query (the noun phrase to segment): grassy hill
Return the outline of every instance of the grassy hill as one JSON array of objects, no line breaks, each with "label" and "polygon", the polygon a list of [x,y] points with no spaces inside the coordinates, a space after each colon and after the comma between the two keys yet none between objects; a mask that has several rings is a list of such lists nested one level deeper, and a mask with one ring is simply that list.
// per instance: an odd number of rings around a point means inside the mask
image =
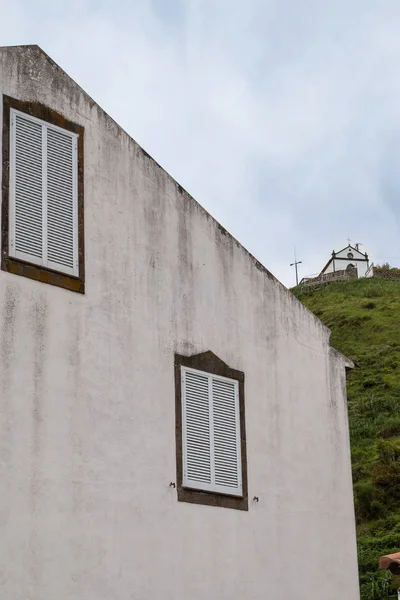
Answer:
[{"label": "grassy hill", "polygon": [[355,362],[356,368],[349,374],[347,384],[354,491],[358,541],[358,553],[361,595],[362,600],[383,600],[395,594],[394,590],[400,586],[400,577],[393,578],[390,573],[377,570],[377,563],[380,555],[400,551],[400,280],[390,281],[372,278],[333,283],[310,292],[298,287],[293,290],[294,294],[332,330],[331,344]]}]

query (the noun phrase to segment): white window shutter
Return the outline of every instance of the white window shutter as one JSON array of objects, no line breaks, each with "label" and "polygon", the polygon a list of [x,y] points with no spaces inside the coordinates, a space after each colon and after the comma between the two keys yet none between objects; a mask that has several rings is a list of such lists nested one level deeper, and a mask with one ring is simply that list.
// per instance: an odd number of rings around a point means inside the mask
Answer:
[{"label": "white window shutter", "polygon": [[75,251],[76,245],[75,240],[76,218],[75,177],[74,165],[76,158],[74,144],[75,140],[70,136],[58,130],[54,130],[49,128],[47,132],[47,250],[48,267],[60,270],[69,269],[73,271],[76,260]]},{"label": "white window shutter", "polygon": [[190,488],[242,496],[240,428],[238,381],[210,374],[190,368],[182,367],[183,469],[183,485]]},{"label": "white window shutter", "polygon": [[210,427],[209,384],[208,377],[197,372],[185,370],[183,380],[183,411],[184,433],[184,479],[189,486],[200,487],[211,484],[211,450]]},{"label": "white window shutter", "polygon": [[12,116],[11,173],[11,191],[12,199],[11,203],[12,227],[10,232],[11,254],[23,260],[41,264],[43,253],[43,190],[42,181],[43,177],[42,126],[17,114]]},{"label": "white window shutter", "polygon": [[236,491],[241,490],[240,446],[239,423],[239,416],[237,392],[237,382],[212,378],[212,401],[213,407],[214,443],[215,485],[222,486]]},{"label": "white window shutter", "polygon": [[15,110],[11,110],[11,123],[10,198],[10,256],[71,275],[79,276],[78,253],[78,209],[77,186],[77,135]]}]

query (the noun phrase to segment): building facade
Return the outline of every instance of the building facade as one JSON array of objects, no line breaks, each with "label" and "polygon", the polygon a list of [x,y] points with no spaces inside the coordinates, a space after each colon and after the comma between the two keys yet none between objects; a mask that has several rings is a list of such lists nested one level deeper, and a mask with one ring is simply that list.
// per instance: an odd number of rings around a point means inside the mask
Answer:
[{"label": "building facade", "polygon": [[37,46],[0,48],[1,155],[2,183],[0,301],[0,515],[3,533],[0,548],[1,597],[11,600],[184,600],[266,600],[358,599],[357,563],[344,370],[352,364],[329,345],[329,330],[224,229]]},{"label": "building facade", "polygon": [[369,258],[367,253],[363,253],[359,250],[359,246],[357,243],[355,247],[349,245],[337,252],[333,251],[331,257],[320,273],[320,277],[324,274],[347,270],[355,269],[357,273],[357,277],[360,278],[373,275],[370,269]]}]

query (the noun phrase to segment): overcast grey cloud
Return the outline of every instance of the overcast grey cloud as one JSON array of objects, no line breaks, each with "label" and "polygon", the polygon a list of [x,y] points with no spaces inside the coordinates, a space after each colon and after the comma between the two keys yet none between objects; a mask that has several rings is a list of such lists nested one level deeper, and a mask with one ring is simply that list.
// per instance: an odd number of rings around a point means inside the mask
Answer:
[{"label": "overcast grey cloud", "polygon": [[0,45],[37,43],[110,114],[110,115],[287,286],[292,284],[295,276],[289,266],[296,245],[303,275],[317,272],[329,258],[330,252],[343,246],[350,235],[354,242],[362,242],[374,261],[400,265],[400,35],[400,5],[397,0],[301,0],[114,0],[71,0],[67,5],[56,0],[1,0]]}]

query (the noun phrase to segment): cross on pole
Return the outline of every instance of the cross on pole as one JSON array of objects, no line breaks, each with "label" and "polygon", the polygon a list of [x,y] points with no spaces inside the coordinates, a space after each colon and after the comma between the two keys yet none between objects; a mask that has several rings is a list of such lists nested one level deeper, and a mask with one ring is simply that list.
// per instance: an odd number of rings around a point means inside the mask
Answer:
[{"label": "cross on pole", "polygon": [[297,266],[298,264],[302,264],[302,261],[299,261],[295,260],[295,262],[290,264],[290,266],[295,266],[296,280],[296,287],[298,284],[298,270]]}]

